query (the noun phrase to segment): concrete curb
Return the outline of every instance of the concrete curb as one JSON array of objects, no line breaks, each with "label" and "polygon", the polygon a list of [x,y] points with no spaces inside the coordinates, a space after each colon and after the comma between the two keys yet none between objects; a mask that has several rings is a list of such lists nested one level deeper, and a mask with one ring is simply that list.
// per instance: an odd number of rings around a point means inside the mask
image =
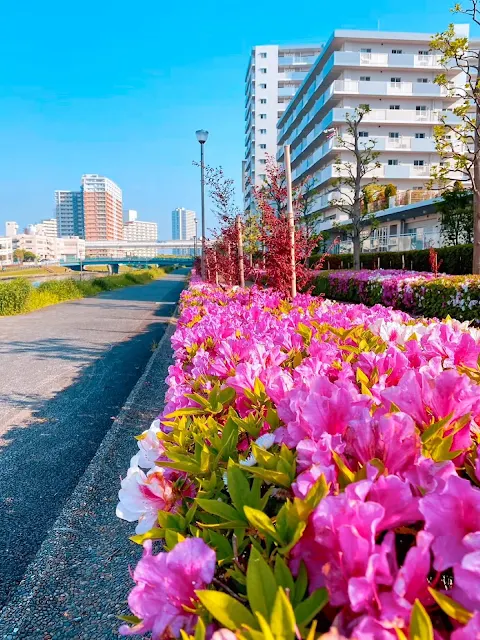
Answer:
[{"label": "concrete curb", "polygon": [[116,518],[115,513],[120,477],[125,475],[129,460],[136,450],[132,437],[148,427],[163,405],[166,388],[165,380],[172,357],[170,339],[174,331],[178,312],[177,305],[157,348],[78,484],[44,541],[9,603],[0,612],[0,638],[7,640],[27,639],[50,640],[62,640],[69,638],[89,640],[117,638],[118,616],[127,612],[126,596],[132,585],[128,572],[128,565],[134,565],[140,556],[142,549],[129,541],[128,536],[134,534],[134,526]]}]

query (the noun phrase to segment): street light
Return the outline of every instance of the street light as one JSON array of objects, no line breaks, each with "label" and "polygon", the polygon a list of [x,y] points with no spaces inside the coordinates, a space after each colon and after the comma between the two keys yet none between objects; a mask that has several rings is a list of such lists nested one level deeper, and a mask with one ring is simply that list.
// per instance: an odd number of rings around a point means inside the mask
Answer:
[{"label": "street light", "polygon": [[194,247],[194,256],[196,259],[197,255],[197,250],[198,230],[198,220],[195,216],[194,220],[195,226],[195,235],[194,240],[195,238]]},{"label": "street light", "polygon": [[204,172],[204,145],[208,138],[208,131],[202,129],[196,131],[197,139],[201,147],[201,192],[201,232],[202,236],[201,240],[202,244],[201,261],[201,275],[203,280],[205,280],[205,200],[204,193],[205,189]]}]

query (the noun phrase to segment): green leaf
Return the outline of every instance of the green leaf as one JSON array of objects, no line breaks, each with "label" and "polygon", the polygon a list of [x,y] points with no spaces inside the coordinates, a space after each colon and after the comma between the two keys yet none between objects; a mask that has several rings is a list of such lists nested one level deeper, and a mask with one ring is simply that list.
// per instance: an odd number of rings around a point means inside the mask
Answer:
[{"label": "green leaf", "polygon": [[261,478],[266,481],[279,486],[286,488],[290,488],[292,482],[287,474],[271,470],[255,467],[247,467],[246,471],[251,474]]},{"label": "green leaf", "polygon": [[410,640],[434,640],[433,627],[427,612],[419,600],[416,598],[410,620]]},{"label": "green leaf", "polygon": [[296,607],[294,612],[297,625],[306,625],[321,611],[328,601],[328,592],[324,587],[315,591],[305,600]]},{"label": "green leaf", "polygon": [[258,625],[256,620],[250,611],[241,603],[227,594],[218,591],[202,590],[197,590],[196,594],[203,605],[215,619],[219,621],[221,625],[233,631],[235,631],[244,625],[257,629]]},{"label": "green leaf", "polygon": [[244,505],[252,506],[250,498],[250,485],[244,473],[239,466],[238,466],[231,460],[229,460],[227,471],[227,475],[228,491],[231,497],[233,504],[238,511],[242,512]]},{"label": "green leaf", "polygon": [[283,558],[279,555],[277,555],[275,561],[274,573],[277,585],[282,587],[286,590],[288,589],[290,594],[293,594],[295,586],[294,582],[293,577],[286,563]]},{"label": "green leaf", "polygon": [[190,408],[185,408],[177,410],[167,415],[166,418],[172,418],[186,416],[205,415],[205,409],[198,408],[194,407],[188,407]]},{"label": "green leaf", "polygon": [[293,608],[284,591],[280,586],[277,591],[275,600],[270,621],[270,625],[274,636],[280,640],[292,640],[295,636],[295,617]]},{"label": "green leaf", "polygon": [[217,500],[199,498],[195,498],[198,506],[207,512],[218,516],[226,520],[232,521],[235,520],[243,520],[243,514],[239,512],[228,504]]},{"label": "green leaf", "polygon": [[212,530],[208,530],[208,534],[210,545],[215,549],[217,556],[217,560],[218,562],[227,560],[231,560],[233,557],[233,550],[231,544],[226,536],[216,532]]},{"label": "green leaf", "polygon": [[142,545],[145,540],[149,540],[164,539],[164,530],[159,528],[154,528],[143,534],[134,535],[129,538],[131,541],[137,544]]},{"label": "green leaf", "polygon": [[123,621],[133,624],[137,624],[141,622],[141,618],[136,617],[138,616],[130,615],[119,615],[121,616],[117,616],[117,618]]},{"label": "green leaf", "polygon": [[270,626],[267,621],[261,614],[260,612],[256,611],[255,613],[257,617],[259,624],[262,636],[262,640],[276,640],[273,634]]},{"label": "green leaf", "polygon": [[236,393],[234,389],[229,387],[226,387],[226,388],[219,392],[218,395],[218,402],[222,404],[223,405],[229,404],[235,398],[236,394]]},{"label": "green leaf", "polygon": [[295,586],[294,598],[293,600],[294,604],[298,604],[302,602],[308,587],[308,576],[305,564],[301,561]]},{"label": "green leaf", "polygon": [[463,624],[467,624],[473,616],[473,614],[454,600],[447,596],[431,588],[427,588],[429,592],[435,600],[440,608],[451,618]]},{"label": "green leaf", "polygon": [[270,519],[262,512],[256,509],[250,508],[252,507],[244,506],[244,512],[246,517],[250,525],[256,529],[261,533],[266,536],[271,536],[275,541],[280,541],[277,533],[273,524]]},{"label": "green leaf", "polygon": [[199,616],[196,626],[194,640],[205,640],[206,634],[206,630],[205,625],[202,619]]},{"label": "green leaf", "polygon": [[271,569],[262,556],[255,547],[252,547],[247,568],[247,594],[250,606],[255,613],[260,612],[267,620],[270,619],[274,604],[277,588],[277,584]]},{"label": "green leaf", "polygon": [[170,550],[174,548],[178,542],[185,540],[185,537],[178,532],[170,529],[165,531],[165,540],[167,548]]}]

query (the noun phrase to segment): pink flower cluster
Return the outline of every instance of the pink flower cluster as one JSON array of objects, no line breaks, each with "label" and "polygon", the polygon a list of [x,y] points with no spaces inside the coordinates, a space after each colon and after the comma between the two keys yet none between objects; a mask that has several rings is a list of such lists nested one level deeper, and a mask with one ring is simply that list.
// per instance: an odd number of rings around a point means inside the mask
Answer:
[{"label": "pink flower cluster", "polygon": [[[283,444],[296,452],[297,474],[291,495],[303,499],[322,474],[329,484],[329,493],[312,513],[307,528],[289,556],[290,567],[295,575],[303,561],[308,572],[310,592],[322,586],[328,588],[332,627],[343,637],[358,640],[397,640],[397,628],[409,637],[409,621],[416,599],[431,613],[437,640],[480,638],[480,464],[477,454],[480,419],[480,332],[456,321],[415,321],[408,314],[379,306],[347,305],[300,294],[291,304],[271,290],[224,290],[196,282],[182,294],[182,312],[172,342],[176,360],[169,370],[166,404],[159,422],[175,410],[196,405],[189,395],[202,379],[205,391],[216,381],[236,391],[234,406],[242,418],[252,411],[251,394],[258,379],[281,420],[269,443],[271,453]],[[197,572],[198,559],[193,556],[182,556],[179,543],[171,553],[152,557],[149,549],[133,575],[137,585],[130,596],[132,609],[143,621],[136,631],[153,630],[157,638],[168,628],[175,637],[181,628],[192,630],[181,606],[194,595],[181,576],[206,585],[214,578],[210,555],[201,574]],[[163,451],[147,433],[138,444],[146,473],[136,479],[135,493],[128,504],[129,514],[150,513],[151,506],[173,502],[167,479],[149,477],[155,461],[161,465]],[[466,626],[444,617],[428,588],[445,593],[472,613]],[[173,589],[169,586],[170,562],[180,578]],[[385,287],[398,276],[393,272],[383,274]],[[338,273],[338,287],[348,279]],[[138,482],[149,489],[138,492]]]}]

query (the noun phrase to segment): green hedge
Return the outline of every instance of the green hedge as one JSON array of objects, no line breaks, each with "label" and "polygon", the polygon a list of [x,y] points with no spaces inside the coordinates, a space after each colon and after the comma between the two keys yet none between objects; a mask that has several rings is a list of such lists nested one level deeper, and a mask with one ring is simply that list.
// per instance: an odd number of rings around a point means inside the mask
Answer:
[{"label": "green hedge", "polygon": [[[387,269],[403,269],[418,271],[430,271],[429,256],[429,250],[413,250],[401,252],[388,252],[366,253],[361,254],[362,269],[378,269],[378,261],[380,258],[380,268]],[[473,257],[473,245],[459,245],[436,249],[438,257],[442,262],[440,270],[445,273],[452,275],[466,275],[471,273]],[[353,254],[348,254],[328,255],[323,268],[332,270],[353,268]],[[309,262],[313,266],[320,259],[321,255],[312,255]]]},{"label": "green hedge", "polygon": [[46,281],[35,288],[30,281],[24,278],[20,278],[0,284],[0,316],[11,315],[32,311],[50,305],[65,301],[96,295],[100,293],[136,284],[145,284],[165,273],[163,269],[154,269],[130,272],[123,274],[91,279],[82,281],[70,279]]}]

